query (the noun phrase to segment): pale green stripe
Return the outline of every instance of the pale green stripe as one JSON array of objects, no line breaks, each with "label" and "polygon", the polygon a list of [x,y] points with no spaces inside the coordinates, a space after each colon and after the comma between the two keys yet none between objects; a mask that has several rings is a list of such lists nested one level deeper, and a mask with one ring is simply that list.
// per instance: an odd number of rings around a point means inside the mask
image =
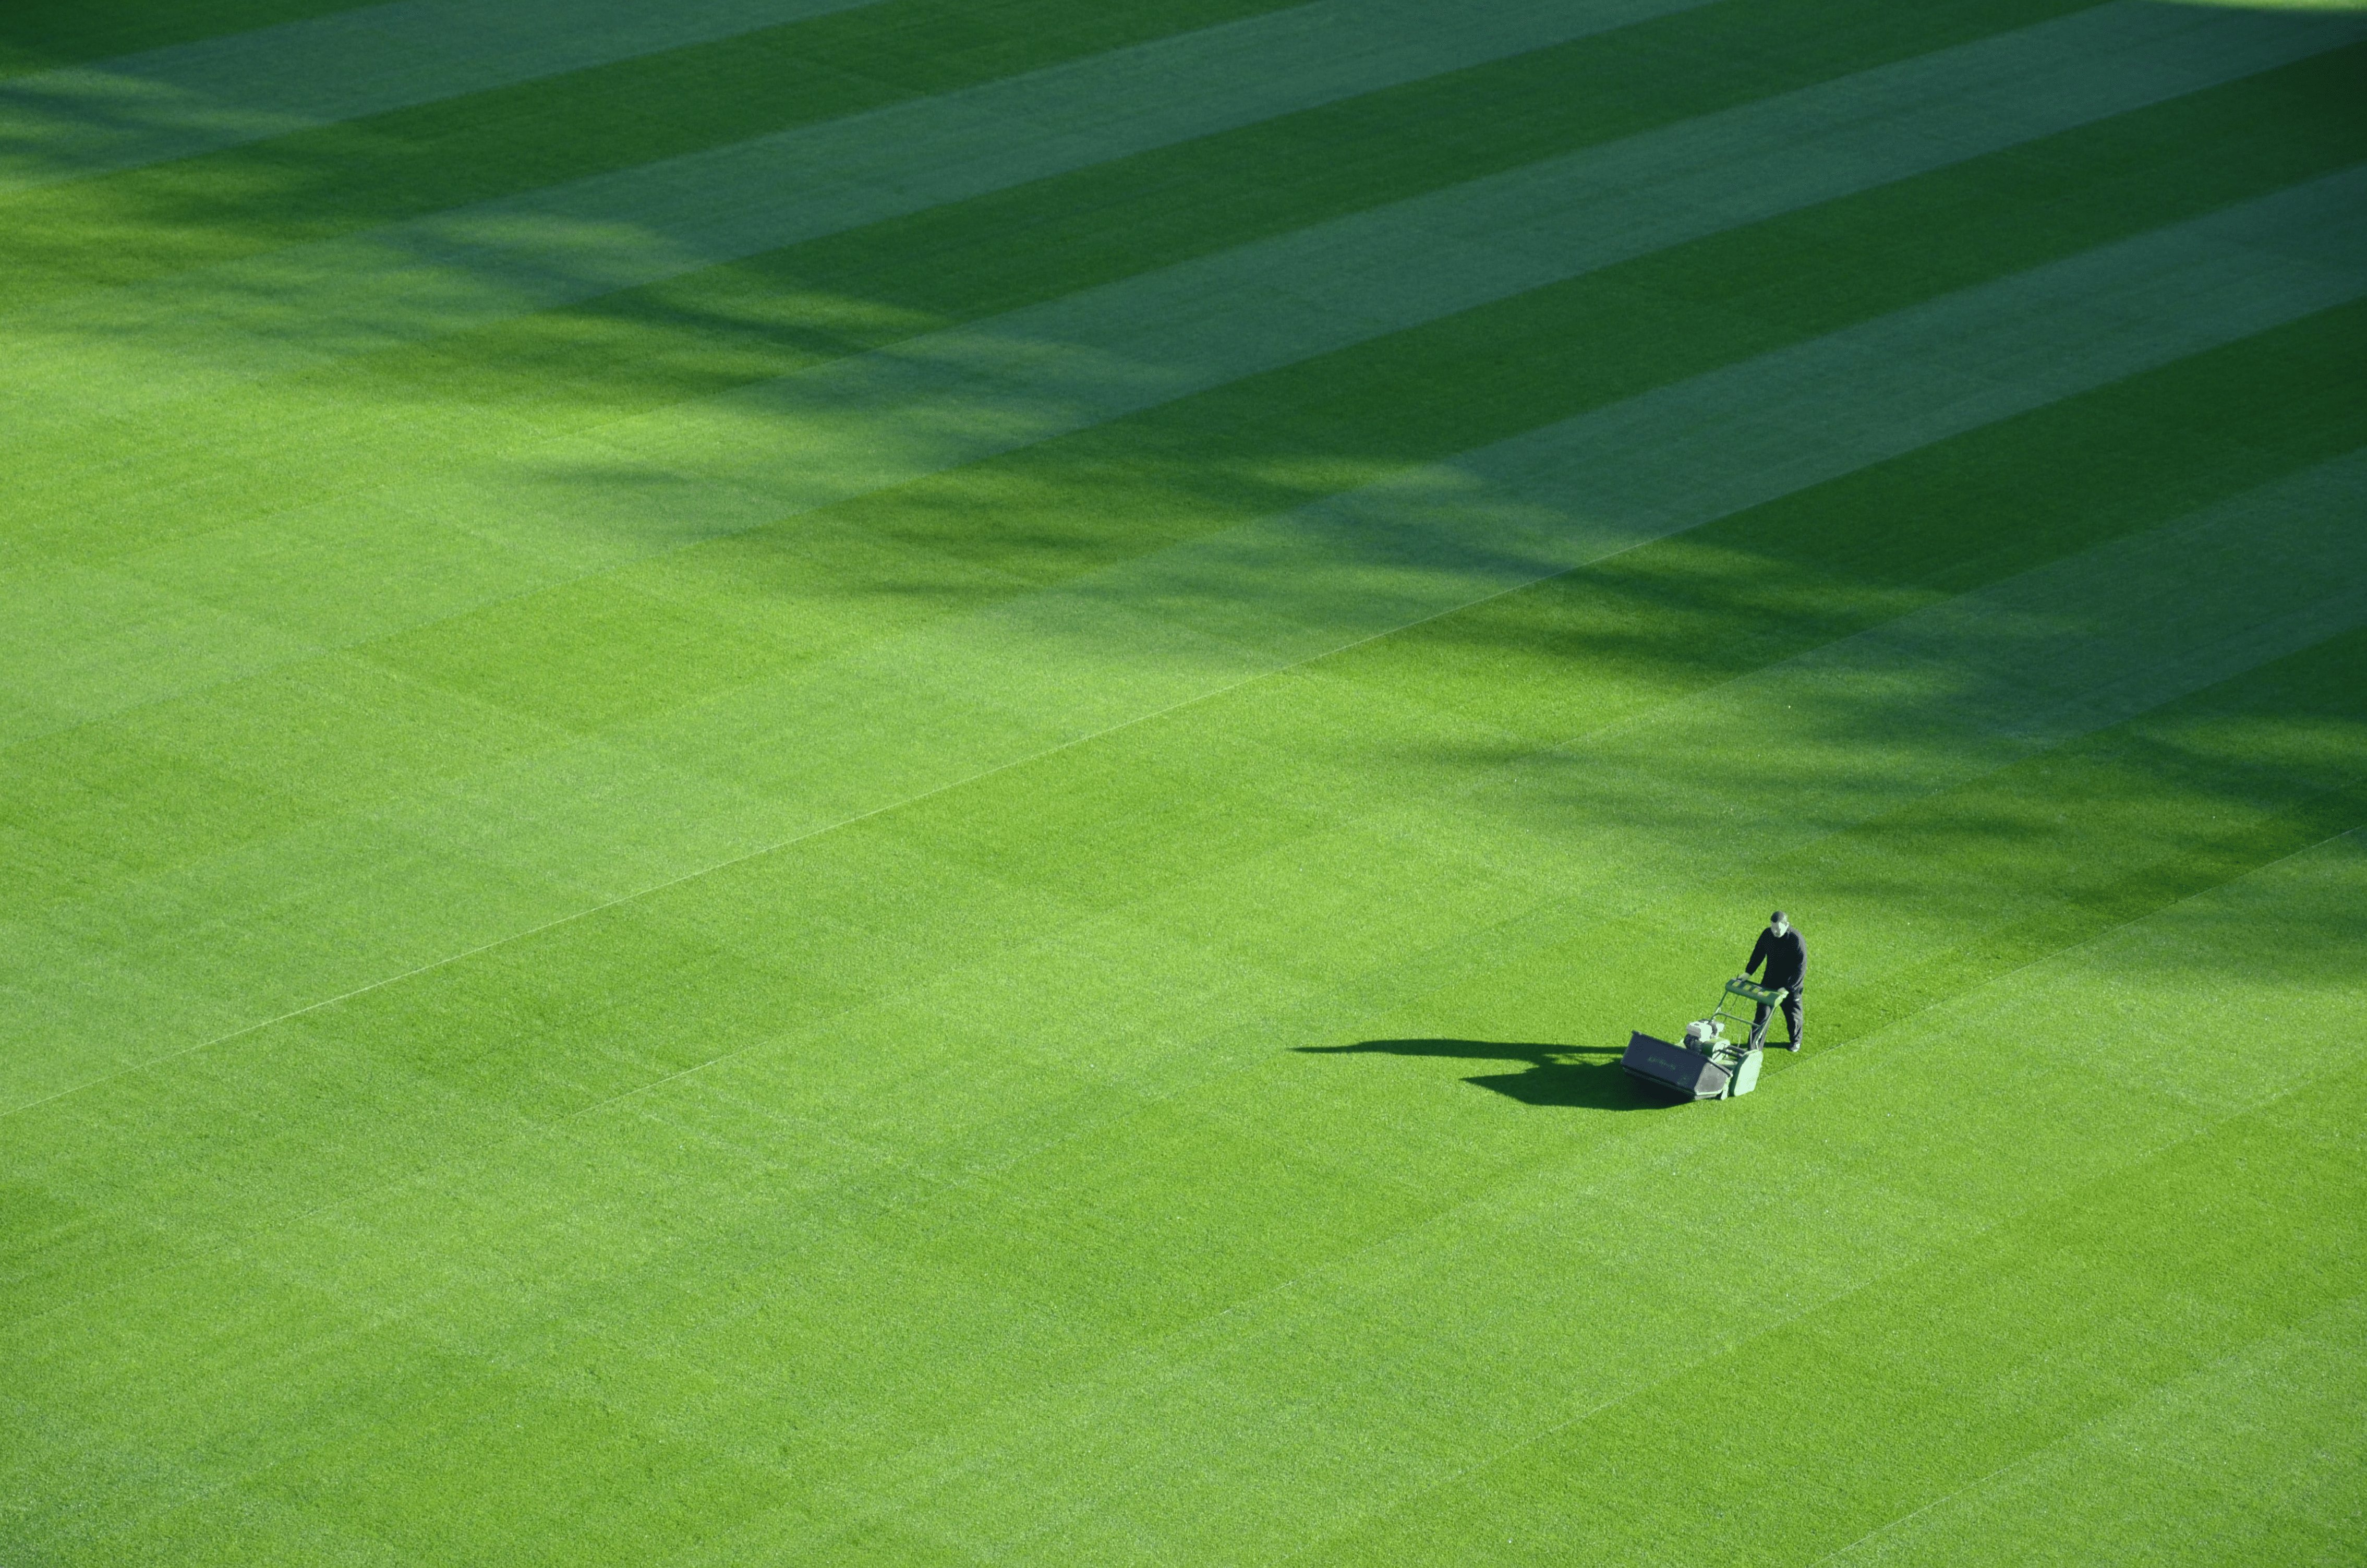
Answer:
[{"label": "pale green stripe", "polygon": [[13,365],[0,407],[71,422],[96,398],[119,411],[366,351],[451,333],[1689,8],[1705,0],[1511,0],[1476,11],[1431,0],[1323,0],[1318,4],[1140,45],[973,87],[323,242],[113,290],[0,320],[0,351]]},{"label": "pale green stripe", "polygon": [[1920,1565],[2016,1563],[2023,1568],[2228,1563],[2355,1560],[2367,1547],[2359,1503],[2367,1476],[2367,1300],[2354,1297],[2160,1389],[1821,1561],[1836,1564]]},{"label": "pale green stripe", "polygon": [[877,0],[509,0],[494,6],[465,0],[406,0],[24,77],[0,84],[0,196],[63,180],[164,162],[300,131],[870,5]]}]

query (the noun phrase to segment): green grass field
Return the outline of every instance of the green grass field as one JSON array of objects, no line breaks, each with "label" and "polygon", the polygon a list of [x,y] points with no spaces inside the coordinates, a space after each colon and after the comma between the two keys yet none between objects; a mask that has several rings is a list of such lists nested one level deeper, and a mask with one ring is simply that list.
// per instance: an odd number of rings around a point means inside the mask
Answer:
[{"label": "green grass field", "polygon": [[[2367,11],[2065,0],[17,0],[0,29],[0,1564],[610,1565],[2359,1564],[2367,1549]],[[1778,904],[1810,945],[1807,1042],[1738,1101],[1674,1108],[1633,1085],[1618,1051],[1703,1014]]]}]

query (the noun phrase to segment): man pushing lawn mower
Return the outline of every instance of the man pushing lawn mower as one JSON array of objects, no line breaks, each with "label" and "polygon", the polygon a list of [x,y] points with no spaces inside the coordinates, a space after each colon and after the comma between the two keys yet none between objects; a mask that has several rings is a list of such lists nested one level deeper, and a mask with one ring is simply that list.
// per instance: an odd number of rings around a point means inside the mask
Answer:
[{"label": "man pushing lawn mower", "polygon": [[[1753,1091],[1758,1081],[1766,1028],[1774,1007],[1783,1007],[1790,1038],[1784,1049],[1798,1051],[1804,1028],[1801,993],[1805,970],[1805,944],[1779,909],[1759,938],[1743,974],[1726,983],[1711,1016],[1687,1025],[1681,1043],[1634,1031],[1620,1064],[1630,1074],[1688,1100],[1732,1098]],[[1741,1024],[1741,1014],[1726,1010],[1745,1003],[1754,1004],[1756,1010],[1747,1041],[1738,1043],[1725,1033],[1727,1023]],[[1750,976],[1764,965],[1763,982],[1754,983]]]},{"label": "man pushing lawn mower", "polygon": [[[1764,964],[1764,973],[1760,983],[1768,989],[1786,992],[1781,1003],[1790,1040],[1783,1048],[1795,1052],[1800,1049],[1803,1028],[1802,991],[1805,975],[1805,948],[1800,935],[1790,926],[1785,912],[1778,910],[1772,915],[1768,927],[1760,934],[1741,978],[1747,980]],[[1748,1044],[1754,1050],[1761,1047],[1772,1010],[1767,1002],[1759,1003]]]}]

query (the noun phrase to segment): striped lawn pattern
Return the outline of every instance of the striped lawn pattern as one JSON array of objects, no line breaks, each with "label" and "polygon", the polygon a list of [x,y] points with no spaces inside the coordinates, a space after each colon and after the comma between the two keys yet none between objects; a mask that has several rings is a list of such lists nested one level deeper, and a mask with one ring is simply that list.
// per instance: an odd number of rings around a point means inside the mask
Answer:
[{"label": "striped lawn pattern", "polygon": [[[0,1563],[2339,1562],[2367,1550],[2362,1099],[2344,1025],[2367,995],[2367,19],[2330,9],[2021,0],[708,0],[675,6],[122,3],[0,25]],[[1681,1028],[1781,903],[1815,950],[1808,1045],[1732,1105],[1662,1108],[1614,1066],[1626,1030]]]},{"label": "striped lawn pattern", "polygon": [[0,91],[0,190],[22,188],[151,164],[677,48],[728,39],[853,7],[866,0],[697,0],[659,12],[614,1],[558,6],[518,6],[495,12],[443,0],[400,0],[241,34],[151,50],[93,67],[28,74]]}]

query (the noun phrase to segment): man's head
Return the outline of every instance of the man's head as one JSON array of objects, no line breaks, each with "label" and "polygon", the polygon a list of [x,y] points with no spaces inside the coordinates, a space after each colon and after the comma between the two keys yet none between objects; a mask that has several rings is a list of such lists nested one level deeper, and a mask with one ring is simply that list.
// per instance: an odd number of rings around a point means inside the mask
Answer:
[{"label": "man's head", "polygon": [[1778,909],[1771,915],[1769,928],[1772,933],[1780,937],[1789,930],[1789,922],[1785,912]]}]

